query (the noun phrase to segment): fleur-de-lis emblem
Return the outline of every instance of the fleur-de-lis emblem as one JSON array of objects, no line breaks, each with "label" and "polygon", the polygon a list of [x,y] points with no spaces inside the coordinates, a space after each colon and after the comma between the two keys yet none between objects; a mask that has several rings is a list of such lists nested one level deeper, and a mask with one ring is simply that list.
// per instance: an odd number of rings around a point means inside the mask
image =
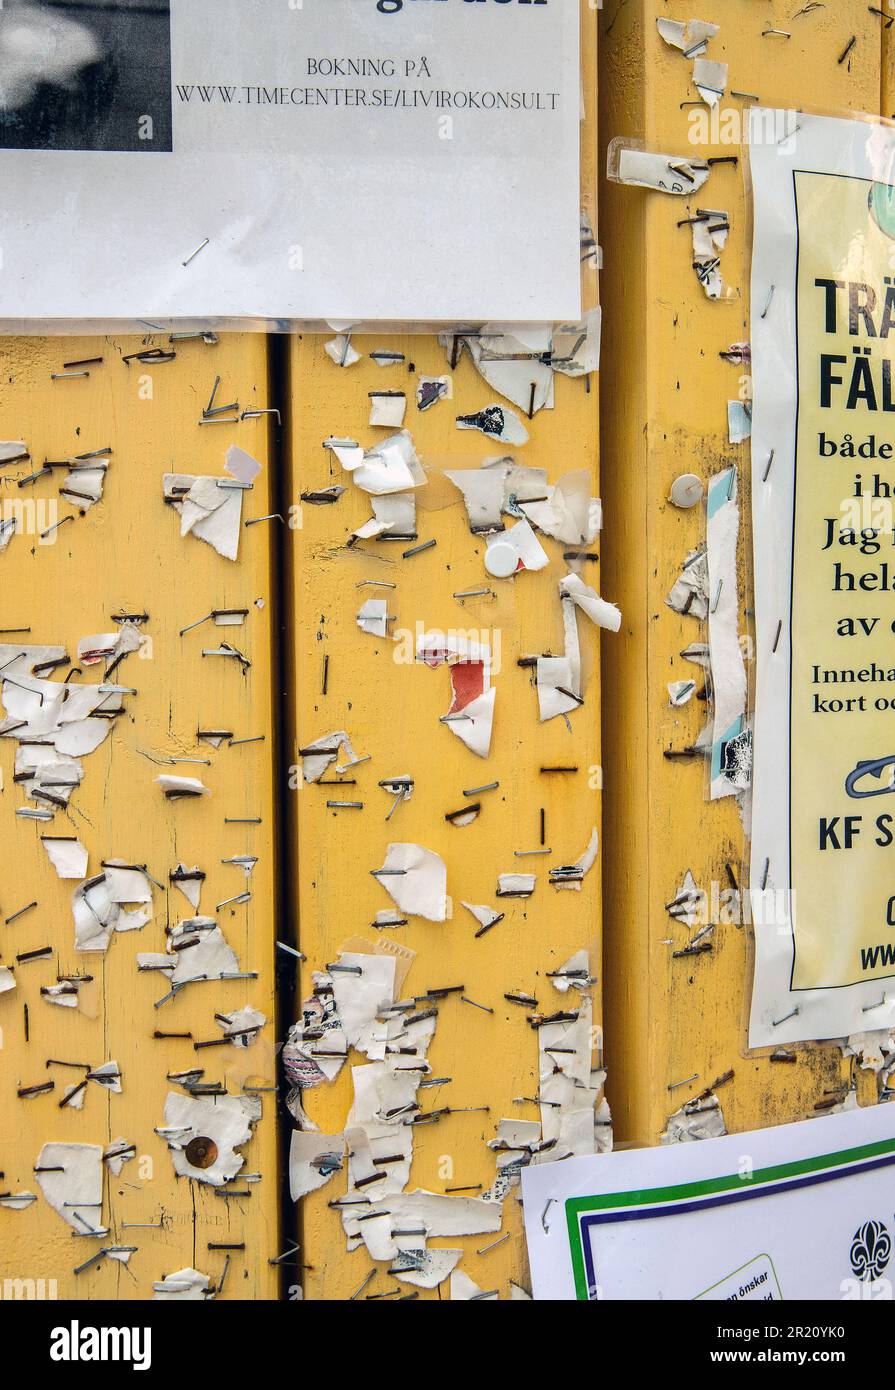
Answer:
[{"label": "fleur-de-lis emblem", "polygon": [[851,1267],[856,1277],[868,1281],[874,1281],[880,1278],[888,1263],[892,1252],[892,1240],[885,1224],[877,1220],[870,1220],[862,1225],[854,1235],[851,1247],[850,1256]]}]

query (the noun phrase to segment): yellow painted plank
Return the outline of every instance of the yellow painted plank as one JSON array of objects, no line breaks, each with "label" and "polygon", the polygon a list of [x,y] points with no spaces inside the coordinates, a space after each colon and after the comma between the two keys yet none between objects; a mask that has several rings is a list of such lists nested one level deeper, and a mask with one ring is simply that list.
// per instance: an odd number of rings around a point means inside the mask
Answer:
[{"label": "yellow painted plank", "polygon": [[[192,1264],[219,1284],[226,1256],[207,1244],[245,1242],[245,1251],[232,1252],[223,1298],[276,1297],[279,1273],[267,1261],[280,1251],[275,1096],[262,1096],[263,1116],[245,1152],[245,1172],[262,1174],[249,1199],[224,1200],[205,1185],[175,1179],[170,1155],[153,1128],[163,1124],[167,1074],[199,1066],[237,1095],[244,1083],[275,1084],[273,973],[276,877],[273,782],[272,635],[275,618],[269,523],[242,530],[239,560],[233,564],[193,537],[180,538],[178,517],[163,501],[162,475],[169,470],[222,475],[226,448],[236,442],[266,466],[244,502],[244,518],[272,511],[267,417],[233,426],[198,426],[216,375],[220,375],[219,403],[263,408],[269,405],[265,339],[233,336],[213,348],[196,341],[179,344],[174,363],[124,365],[121,355],[164,344],[166,339],[8,339],[0,342],[0,439],[25,439],[35,463],[0,468],[0,504],[33,499],[38,526],[56,494],[62,473],[19,490],[15,481],[44,462],[110,446],[113,450],[103,500],[83,517],[63,502],[58,517],[71,517],[46,545],[34,534],[16,535],[0,559],[0,629],[28,627],[27,643],[64,645],[74,661],[79,637],[114,630],[112,614],[146,612],[149,646],[141,657],[129,656],[112,677],[137,690],[107,741],[84,760],[85,778],[52,830],[79,837],[89,851],[91,874],[105,857],[146,865],[164,889],[155,891],[154,921],[139,932],[114,937],[105,955],[75,953],[70,882],[58,881],[39,839],[46,827],[14,816],[25,797],[13,781],[14,741],[0,739],[0,921],[34,899],[37,907],[0,931],[0,964],[9,965],[22,952],[52,945],[53,959],[18,966],[16,991],[1,995],[0,1191],[40,1190],[32,1170],[44,1141],[108,1144],[121,1136],[137,1146],[137,1158],[106,1183],[107,1242],[77,1238],[42,1198],[20,1214],[0,1208],[0,1278],[53,1280],[59,1297],[146,1299],[161,1276]],[[167,880],[179,861],[206,871],[200,911],[215,916],[252,980],[192,985],[159,1010],[153,1005],[168,989],[166,976],[136,971],[136,953],[164,951],[165,928],[194,914],[186,899]],[[220,1036],[213,1015],[248,1005],[259,1007],[270,1021],[254,1048],[194,1050],[191,1039],[154,1040],[154,1030],[189,1034],[195,1042]],[[122,1095],[105,1094],[91,1083],[82,1111],[58,1107],[64,1088],[83,1073],[47,1064],[50,1058],[97,1065],[114,1058],[122,1069]],[[92,974],[84,1011],[58,1008],[41,999],[40,987],[54,983],[58,972]],[[212,796],[168,803],[154,781],[160,773],[202,777]],[[249,608],[242,628],[200,627],[181,638],[178,631],[216,608]],[[105,1243],[137,1246],[128,1267],[106,1260],[76,1278],[71,1271]],[[215,750],[195,737],[202,727],[264,741]],[[104,357],[86,379],[50,380],[65,360]],[[202,657],[223,638],[241,649],[253,665],[243,674],[237,661]],[[251,880],[222,859],[248,852],[260,857]],[[18,1099],[17,1088],[55,1080],[52,1094]],[[75,684],[101,679],[102,664],[73,675]],[[251,903],[215,910],[248,886]],[[209,759],[209,766],[167,765],[170,757]],[[261,817],[261,825],[225,825],[225,818]],[[24,1036],[24,1004],[29,1008],[29,1041]],[[159,1229],[132,1228],[131,1223],[160,1223]]]},{"label": "yellow painted plank", "polygon": [[[484,540],[470,534],[461,496],[443,475],[446,469],[475,467],[486,458],[511,451],[525,465],[547,468],[550,483],[571,469],[590,468],[598,496],[597,384],[556,377],[556,410],[540,412],[529,424],[530,443],[513,450],[455,427],[455,416],[477,410],[497,399],[464,354],[452,374],[453,397],[420,415],[413,398],[419,376],[450,373],[445,352],[431,336],[354,337],[362,362],[342,371],[327,358],[322,337],[299,338],[292,349],[291,498],[342,482],[348,489],[336,506],[301,508],[302,527],[291,533],[291,688],[297,700],[290,736],[294,749],[335,730],[347,730],[358,756],[371,755],[345,793],[307,785],[293,797],[290,839],[295,856],[303,998],[312,992],[311,972],[334,960],[347,939],[387,937],[417,953],[403,996],[463,983],[466,996],[494,1011],[493,1016],[452,996],[442,1003],[429,1055],[433,1074],[451,1082],[420,1093],[423,1109],[487,1107],[487,1113],[456,1113],[416,1130],[409,1190],[491,1186],[495,1159],[486,1146],[501,1117],[536,1119],[537,1107],[513,1099],[537,1095],[537,1038],[522,1009],[503,1000],[505,992],[530,991],[546,1013],[565,1006],[544,975],[586,945],[599,969],[601,915],[599,861],[579,893],[557,892],[547,884],[547,866],[577,859],[600,820],[599,652],[592,628],[580,621],[583,658],[589,673],[585,706],[573,717],[573,738],[560,719],[538,725],[536,692],[518,658],[563,647],[557,584],[564,573],[561,544],[542,537],[552,565],[508,583],[490,580],[483,567]],[[436,539],[436,548],[403,560],[401,543],[345,543],[372,510],[321,442],[330,435],[353,437],[368,446],[385,432],[368,428],[370,389],[405,389],[410,397],[406,421],[430,480],[417,494],[419,542]],[[493,645],[497,699],[491,757],[480,761],[438,721],[450,706],[450,675],[407,659],[417,630],[473,632]],[[370,923],[391,901],[369,872],[381,866],[389,841],[414,841],[444,856],[454,919],[439,925],[412,918],[408,926],[378,935]],[[346,1257],[340,1216],[327,1205],[345,1192],[346,1178],[340,1175],[303,1203],[304,1293],[312,1300],[350,1298],[372,1268],[363,1248]],[[461,1268],[482,1287],[507,1297],[509,1280],[528,1283],[520,1208],[513,1194],[505,1201],[503,1229],[511,1239],[479,1256],[496,1236],[430,1241],[430,1245],[465,1250]],[[539,885],[527,902],[502,901],[506,920],[480,939],[460,900],[493,904],[500,872],[537,872]],[[326,1133],[342,1130],[353,1096],[348,1066],[334,1084],[305,1093],[307,1111]],[[582,6],[588,118],[583,127],[584,190],[594,190],[594,12]],[[387,596],[398,644],[371,638],[358,630],[355,616],[365,598]],[[463,790],[498,780],[499,790],[481,794],[481,816],[468,828],[452,828],[443,817],[464,805]],[[401,773],[416,778],[414,796],[385,824],[391,800],[376,782]],[[405,366],[382,371],[366,355],[379,348],[405,353]],[[549,858],[515,859],[515,851],[539,849],[540,809],[544,808]],[[365,1296],[400,1287],[381,1264]],[[458,602],[452,594],[488,584],[497,598]],[[363,800],[364,811],[326,811],[327,798]],[[577,765],[575,775],[541,775],[541,766]],[[370,578],[396,584],[394,591],[357,587]],[[588,563],[583,577],[599,589],[599,565]]]},{"label": "yellow painted plank", "polygon": [[[751,972],[749,929],[732,923],[716,927],[713,952],[693,958],[671,958],[690,938],[664,911],[689,868],[705,891],[729,889],[726,863],[742,885],[747,848],[734,803],[707,804],[703,760],[666,760],[663,751],[691,746],[707,715],[703,699],[673,711],[668,702],[667,682],[701,675],[679,652],[706,635],[698,621],[675,614],[664,602],[688,552],[705,543],[705,509],[681,513],[665,501],[675,475],[693,470],[704,479],[734,462],[739,466],[742,517],[742,603],[749,608],[747,555],[751,546],[747,447],[727,443],[726,401],[739,396],[742,371],[717,355],[749,333],[749,234],[741,168],[722,163],[694,201],[601,183],[605,329],[602,374],[605,521],[604,584],[625,613],[622,641],[605,646],[605,1008],[610,1093],[620,1141],[655,1144],[669,1113],[731,1068],[736,1075],[718,1094],[730,1131],[804,1118],[848,1081],[849,1069],[833,1046],[797,1048],[797,1062],[784,1065],[745,1051],[747,998]],[[818,7],[717,0],[703,17],[721,25],[708,56],[729,62],[729,89],[756,95],[764,105],[839,111],[876,111],[880,92],[880,20],[859,0]],[[694,105],[688,63],[659,39],[655,23],[668,9],[652,0],[606,5],[601,19],[600,146],[619,136],[636,137],[652,150],[701,157],[741,156],[737,122],[750,102],[727,95],[706,143],[691,142],[708,110]],[[677,223],[695,212],[696,204],[730,212],[732,231],[720,265],[731,295],[722,302],[707,301],[691,268],[690,232]],[[859,1100],[868,1104],[875,1095],[872,1077],[859,1077]],[[762,33],[775,27],[791,37]]]}]

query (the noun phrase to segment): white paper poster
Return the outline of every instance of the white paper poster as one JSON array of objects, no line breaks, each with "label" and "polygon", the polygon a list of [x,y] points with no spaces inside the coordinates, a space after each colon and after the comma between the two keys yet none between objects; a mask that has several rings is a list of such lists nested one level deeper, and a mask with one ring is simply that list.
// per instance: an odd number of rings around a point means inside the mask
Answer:
[{"label": "white paper poster", "polygon": [[874,120],[842,120],[755,109],[751,117],[750,157],[754,197],[751,337],[753,362],[752,482],[757,670],[752,817],[751,901],[756,953],[750,1032],[751,1046],[836,1037],[895,1026],[895,429],[890,340],[895,322],[895,129]]},{"label": "white paper poster", "polygon": [[723,1138],[546,1163],[522,1169],[526,1232],[534,1297],[543,1300],[708,1300],[729,1302],[795,1300],[831,1301],[892,1297],[895,1157],[895,1108],[885,1105]]},{"label": "white paper poster", "polygon": [[579,5],[570,0],[149,0],[5,0],[0,7],[0,330],[22,331],[28,318],[108,325],[243,317],[259,322],[576,321],[580,316]]}]

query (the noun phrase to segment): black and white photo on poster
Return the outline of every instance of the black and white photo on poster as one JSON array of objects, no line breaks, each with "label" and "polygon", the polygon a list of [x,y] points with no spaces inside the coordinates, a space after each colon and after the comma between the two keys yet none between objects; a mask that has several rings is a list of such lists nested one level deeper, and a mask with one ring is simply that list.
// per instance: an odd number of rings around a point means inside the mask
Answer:
[{"label": "black and white photo on poster", "polygon": [[0,150],[164,152],[172,150],[170,0],[4,0],[0,7]]}]

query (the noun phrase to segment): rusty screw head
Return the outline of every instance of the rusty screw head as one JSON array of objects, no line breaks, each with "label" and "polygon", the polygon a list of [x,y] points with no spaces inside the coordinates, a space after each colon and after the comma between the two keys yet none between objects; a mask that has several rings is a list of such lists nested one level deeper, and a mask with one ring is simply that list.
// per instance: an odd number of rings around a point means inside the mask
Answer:
[{"label": "rusty screw head", "polygon": [[192,1139],[186,1146],[184,1151],[187,1159],[191,1166],[201,1169],[205,1169],[213,1165],[218,1155],[218,1147],[211,1138],[199,1136]]}]

